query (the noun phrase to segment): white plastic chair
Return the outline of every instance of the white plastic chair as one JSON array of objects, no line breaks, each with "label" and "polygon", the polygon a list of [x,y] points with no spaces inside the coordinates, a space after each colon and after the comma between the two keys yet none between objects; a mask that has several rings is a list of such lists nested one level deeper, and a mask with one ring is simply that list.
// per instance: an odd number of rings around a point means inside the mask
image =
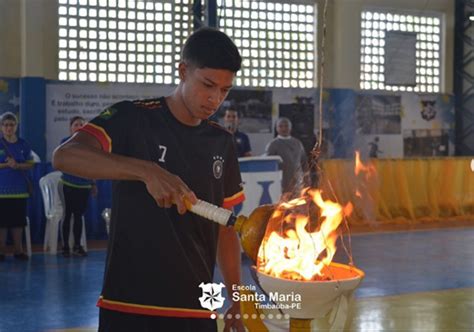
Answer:
[{"label": "white plastic chair", "polygon": [[111,214],[111,210],[110,208],[106,208],[102,211],[101,215],[104,220],[106,227],[107,235],[109,235],[110,231],[110,224]]},{"label": "white plastic chair", "polygon": [[[43,245],[44,251],[48,251],[52,254],[57,254],[58,232],[60,232],[60,225],[64,215],[64,202],[60,180],[62,173],[58,171],[54,171],[42,177],[39,182],[40,187],[43,198],[46,219],[47,219],[45,231],[44,246]],[[81,244],[85,251],[87,251],[87,247],[85,227],[85,222],[83,217],[82,222],[82,229]],[[73,227],[70,227],[69,246],[71,249],[74,243],[73,234]],[[62,244],[64,241],[61,234]],[[73,220],[73,216],[70,221],[71,223]]]}]

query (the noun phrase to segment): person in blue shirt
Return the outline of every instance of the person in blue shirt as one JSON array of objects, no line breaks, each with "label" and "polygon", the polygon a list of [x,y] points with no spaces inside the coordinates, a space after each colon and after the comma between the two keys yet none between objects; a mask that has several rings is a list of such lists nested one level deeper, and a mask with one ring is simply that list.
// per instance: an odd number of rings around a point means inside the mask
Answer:
[{"label": "person in blue shirt", "polygon": [[252,156],[250,142],[248,136],[244,133],[238,130],[239,120],[239,115],[237,110],[231,109],[226,109],[224,116],[224,126],[229,132],[233,134],[234,143],[236,147],[237,153],[237,158],[244,157]]},{"label": "person in blue shirt", "polygon": [[[62,253],[64,257],[70,257],[71,253],[69,245],[69,238],[71,222],[71,218],[73,215],[73,228],[74,244],[72,253],[76,256],[87,256],[87,254],[80,244],[82,233],[82,219],[87,207],[88,199],[91,192],[94,196],[97,193],[95,184],[92,180],[86,179],[65,173],[64,172],[61,178],[64,198],[65,212],[62,224],[63,246],[63,251]],[[70,136],[62,139],[61,144],[65,142],[77,131],[85,125],[85,119],[79,116],[76,116],[70,119]]]},{"label": "person in blue shirt", "polygon": [[10,112],[5,112],[0,121],[2,137],[0,140],[0,261],[5,261],[6,238],[8,229],[11,229],[14,247],[14,258],[20,260],[28,260],[28,256],[23,252],[22,243],[22,237],[23,229],[26,225],[26,216],[27,200],[29,196],[27,171],[32,168],[34,164],[30,146],[25,140],[17,136],[18,121],[15,115]]}]

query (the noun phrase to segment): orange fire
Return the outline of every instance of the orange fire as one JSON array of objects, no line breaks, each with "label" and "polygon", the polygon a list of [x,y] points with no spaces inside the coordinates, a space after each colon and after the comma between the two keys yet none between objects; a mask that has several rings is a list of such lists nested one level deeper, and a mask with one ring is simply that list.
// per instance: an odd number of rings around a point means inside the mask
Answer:
[{"label": "orange fire", "polygon": [[336,251],[336,243],[338,236],[337,229],[345,216],[351,215],[353,205],[349,203],[344,207],[337,203],[329,200],[323,200],[321,190],[308,189],[304,192],[320,210],[321,224],[318,230],[310,231],[308,213],[301,213],[302,207],[310,203],[304,198],[298,198],[288,202],[280,204],[272,216],[269,223],[273,225],[268,236],[265,237],[259,250],[257,263],[259,271],[277,277],[294,280],[309,280],[324,279],[322,271],[324,267],[330,264]]},{"label": "orange fire", "polygon": [[371,163],[366,164],[368,165],[363,164],[360,159],[360,153],[359,151],[355,151],[355,164],[354,171],[355,175],[357,175],[362,172],[363,173],[365,173],[366,177],[367,180],[376,173],[375,166]]},{"label": "orange fire", "polygon": [[[343,206],[330,200],[324,200],[320,189],[306,189],[302,191],[301,197],[288,202],[281,203],[270,218],[266,234],[259,249],[257,267],[259,271],[275,277],[293,280],[329,280],[332,276],[324,274],[330,269],[324,268],[330,264],[336,251],[336,243],[338,236],[337,230],[343,219],[351,215],[354,206],[350,202]],[[376,174],[376,167],[371,163],[365,164],[361,161],[359,151],[355,151],[354,170],[355,175],[361,174],[367,181]],[[319,208],[319,217],[312,218],[321,220],[319,228],[315,230],[312,220],[309,206],[313,203]],[[366,196],[359,188],[354,188],[355,197],[361,198]]]}]

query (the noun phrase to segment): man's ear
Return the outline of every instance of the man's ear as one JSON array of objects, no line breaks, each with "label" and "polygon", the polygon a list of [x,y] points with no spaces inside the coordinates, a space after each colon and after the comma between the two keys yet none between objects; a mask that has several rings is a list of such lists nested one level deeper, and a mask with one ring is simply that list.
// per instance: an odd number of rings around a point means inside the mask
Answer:
[{"label": "man's ear", "polygon": [[178,67],[179,77],[181,81],[184,81],[186,76],[186,71],[188,70],[188,66],[184,62],[180,62]]}]

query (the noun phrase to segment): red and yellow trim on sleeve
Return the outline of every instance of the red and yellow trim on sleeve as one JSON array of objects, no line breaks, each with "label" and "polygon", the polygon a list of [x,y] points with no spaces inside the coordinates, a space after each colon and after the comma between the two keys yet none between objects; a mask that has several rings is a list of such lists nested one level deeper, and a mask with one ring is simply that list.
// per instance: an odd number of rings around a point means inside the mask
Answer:
[{"label": "red and yellow trim on sleeve", "polygon": [[217,317],[217,312],[213,311],[194,309],[179,308],[134,304],[110,300],[106,300],[101,296],[97,302],[97,306],[101,308],[120,312],[153,316],[169,317],[184,318],[206,318],[210,319],[213,314]]},{"label": "red and yellow trim on sleeve", "polygon": [[241,191],[237,193],[230,197],[224,198],[224,201],[222,207],[226,209],[230,209],[236,205],[244,201],[245,199],[244,191]]},{"label": "red and yellow trim on sleeve", "polygon": [[93,136],[98,140],[101,145],[102,149],[107,152],[111,152],[112,150],[112,141],[111,139],[104,129],[101,127],[91,123],[88,123],[80,129],[79,130],[87,133]]}]

